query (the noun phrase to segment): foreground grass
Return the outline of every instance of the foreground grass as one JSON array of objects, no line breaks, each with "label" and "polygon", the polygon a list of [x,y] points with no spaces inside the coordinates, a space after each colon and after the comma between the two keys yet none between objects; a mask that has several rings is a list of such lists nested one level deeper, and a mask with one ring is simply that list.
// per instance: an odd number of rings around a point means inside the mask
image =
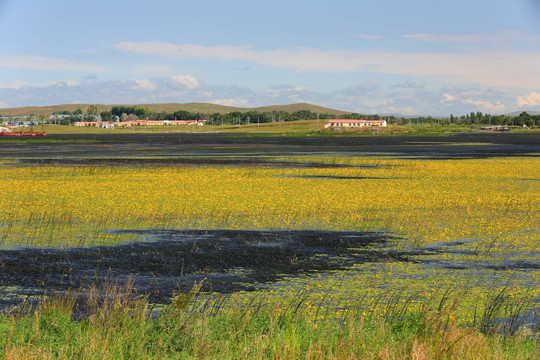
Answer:
[{"label": "foreground grass", "polygon": [[196,291],[176,296],[168,306],[156,313],[143,298],[136,299],[130,298],[130,292],[112,287],[101,298],[96,291],[88,299],[89,316],[82,320],[72,320],[76,299],[76,293],[44,302],[28,314],[0,315],[0,356],[7,359],[161,359],[165,358],[186,359],[460,359],[537,359],[540,349],[537,335],[524,331],[511,334],[500,334],[495,327],[457,326],[454,315],[460,299],[443,295],[431,306],[426,302],[412,311],[403,311],[403,307],[389,304],[390,316],[380,320],[365,314],[361,301],[349,306],[340,318],[330,317],[323,306],[319,306],[314,316],[309,310],[306,294],[301,294],[286,302],[274,302],[255,298],[248,304],[238,301],[237,296],[206,300],[196,297]]}]

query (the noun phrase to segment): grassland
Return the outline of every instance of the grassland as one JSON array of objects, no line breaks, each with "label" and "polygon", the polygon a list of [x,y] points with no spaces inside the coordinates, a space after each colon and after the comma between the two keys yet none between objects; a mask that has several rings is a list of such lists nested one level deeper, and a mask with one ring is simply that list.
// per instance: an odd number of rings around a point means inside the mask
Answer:
[{"label": "grassland", "polygon": [[[538,259],[540,195],[540,168],[536,157],[500,157],[485,159],[453,159],[439,160],[322,154],[267,155],[266,160],[295,166],[159,166],[29,166],[8,162],[0,163],[0,187],[9,195],[0,197],[0,241],[3,247],[62,247],[106,245],[145,240],[130,233],[123,234],[109,230],[128,229],[299,229],[377,231],[389,234],[395,239],[382,249],[409,252],[409,261],[390,260],[376,263],[357,263],[347,269],[292,276],[263,286],[256,292],[240,292],[224,297],[216,294],[180,295],[156,314],[144,293],[138,300],[134,289],[111,286],[102,290],[116,295],[88,297],[90,316],[74,322],[75,300],[69,296],[47,302],[29,315],[20,308],[0,319],[0,351],[6,358],[132,358],[136,355],[148,358],[469,358],[538,358],[538,317],[535,311],[540,307]],[[323,164],[327,167],[301,166],[297,164]]]},{"label": "grassland", "polygon": [[153,316],[144,298],[134,301],[126,300],[126,290],[108,292],[111,300],[100,303],[95,301],[88,304],[94,309],[88,319],[77,321],[71,319],[74,297],[69,296],[42,304],[31,316],[0,317],[0,351],[6,359],[135,359],[161,359],[165,358],[186,359],[425,359],[538,359],[538,344],[524,333],[509,337],[479,333],[473,329],[456,326],[453,318],[455,299],[442,298],[437,310],[429,310],[418,308],[415,312],[397,312],[392,315],[399,316],[399,320],[378,321],[353,308],[338,319],[328,319],[324,306],[318,306],[316,319],[304,312],[311,307],[305,304],[303,294],[289,302],[258,302],[243,306],[244,300],[239,294],[225,301],[233,304],[228,308],[223,308],[223,301],[197,301],[196,291],[177,297],[157,316]]}]

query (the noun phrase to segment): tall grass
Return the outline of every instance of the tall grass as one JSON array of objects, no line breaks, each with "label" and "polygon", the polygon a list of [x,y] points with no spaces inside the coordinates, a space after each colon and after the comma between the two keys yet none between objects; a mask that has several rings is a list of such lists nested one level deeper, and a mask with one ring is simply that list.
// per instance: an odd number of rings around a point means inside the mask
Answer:
[{"label": "tall grass", "polygon": [[8,359],[165,359],[437,359],[537,359],[540,349],[537,335],[519,332],[504,336],[496,331],[483,331],[482,326],[458,326],[455,315],[461,299],[452,292],[446,292],[410,312],[399,305],[400,293],[393,294],[388,304],[387,318],[379,319],[366,316],[361,306],[351,305],[341,318],[329,317],[322,304],[314,317],[307,308],[307,293],[302,293],[284,303],[252,298],[248,303],[236,301],[234,297],[209,298],[198,293],[198,285],[188,293],[182,293],[173,298],[170,304],[156,312],[144,297],[135,297],[130,286],[120,287],[112,283],[99,290],[93,289],[84,301],[86,316],[81,320],[74,320],[75,312],[80,310],[80,296],[72,293],[44,301],[30,313],[6,314],[0,317],[0,357]]}]

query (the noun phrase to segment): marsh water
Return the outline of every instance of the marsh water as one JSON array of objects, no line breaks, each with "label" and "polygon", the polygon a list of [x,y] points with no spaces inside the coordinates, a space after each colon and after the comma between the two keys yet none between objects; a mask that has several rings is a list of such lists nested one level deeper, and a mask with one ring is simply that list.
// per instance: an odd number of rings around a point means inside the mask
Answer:
[{"label": "marsh water", "polygon": [[[494,261],[487,261],[470,246],[464,248],[460,245],[474,243],[475,239],[433,244],[427,247],[399,249],[393,246],[400,236],[381,230],[367,232],[226,230],[157,229],[126,230],[109,229],[109,232],[126,235],[135,240],[123,245],[68,248],[25,248],[0,250],[0,310],[6,310],[25,299],[72,289],[85,290],[114,279],[120,285],[131,281],[139,293],[148,295],[151,301],[164,302],[176,291],[184,291],[204,279],[202,290],[224,293],[259,289],[286,278],[306,276],[315,273],[344,270],[358,264],[388,262],[415,262],[428,269],[446,269],[450,271],[493,271],[496,279],[496,272],[513,271],[528,273],[540,270],[540,253],[527,255],[526,261],[518,254],[506,253]],[[110,135],[51,135],[46,142],[0,142],[0,158],[6,166],[38,166],[43,163],[64,166],[88,165],[93,166],[203,166],[210,165],[296,167],[308,168],[352,166],[350,165],[275,161],[274,156],[381,156],[393,158],[434,159],[468,159],[513,156],[537,157],[540,153],[540,133],[521,134],[464,134],[433,137],[394,137],[390,136],[358,137],[349,136],[331,137],[250,136],[230,134],[144,134]],[[459,255],[459,260],[443,258],[442,254]],[[355,177],[359,181],[378,177]],[[324,177],[338,181],[343,177]]]},{"label": "marsh water", "polygon": [[[322,271],[345,269],[353,264],[384,261],[406,261],[405,254],[382,248],[392,237],[387,234],[370,232],[290,231],[204,230],[108,230],[112,232],[134,235],[140,240],[121,245],[66,248],[28,248],[1,250],[0,285],[26,289],[25,293],[37,295],[74,289],[87,289],[113,279],[122,287],[129,278],[141,294],[149,294],[152,301],[163,301],[171,297],[174,291],[189,291],[195,283],[204,279],[201,290],[225,293],[244,290],[254,290],[281,279],[286,276],[297,276]],[[5,305],[17,303],[17,297],[7,291],[0,300]]]},{"label": "marsh water", "polygon": [[507,156],[538,156],[540,152],[540,133],[508,134],[463,134],[431,137],[421,136],[374,136],[370,137],[336,136],[324,137],[320,136],[306,137],[280,136],[249,136],[237,134],[216,134],[190,133],[188,134],[156,134],[48,135],[46,142],[34,143],[22,141],[18,143],[3,143],[0,139],[0,159],[29,164],[40,164],[123,165],[127,164],[144,165],[175,165],[184,164],[203,165],[213,164],[247,166],[251,165],[282,166],[344,166],[331,164],[313,164],[276,162],[270,158],[279,156],[317,155],[326,156],[381,156],[401,158],[436,159],[454,159],[483,158]]}]

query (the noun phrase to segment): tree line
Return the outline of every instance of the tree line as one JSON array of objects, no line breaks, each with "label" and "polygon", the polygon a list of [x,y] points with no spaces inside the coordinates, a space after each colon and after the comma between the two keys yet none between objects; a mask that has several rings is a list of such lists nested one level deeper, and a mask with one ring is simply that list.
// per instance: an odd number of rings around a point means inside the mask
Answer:
[{"label": "tree line", "polygon": [[[96,121],[98,117],[102,121],[110,122],[142,119],[157,120],[206,120],[209,125],[245,125],[262,123],[285,122],[299,120],[322,120],[335,119],[337,115],[325,113],[318,113],[307,110],[301,110],[294,112],[278,110],[262,112],[255,111],[219,113],[208,114],[179,110],[171,113],[165,112],[153,112],[148,107],[126,106],[113,106],[110,111],[99,111],[97,105],[90,105],[86,110],[86,115],[80,108],[73,111],[62,111],[52,114],[60,116],[53,117],[52,123],[69,125],[79,121]],[[411,124],[430,124],[448,125],[452,124],[475,125],[534,126],[540,126],[540,115],[533,115],[523,112],[516,116],[485,114],[481,112],[470,112],[472,113],[455,117],[452,113],[449,117],[403,117],[371,115],[352,113],[339,115],[339,118],[348,119],[364,119],[368,120],[385,119],[390,124],[406,125]],[[30,116],[34,122],[40,122],[47,121],[46,116]]]},{"label": "tree line", "polygon": [[527,126],[529,127],[540,126],[540,115],[533,115],[523,112],[516,116],[483,114],[482,112],[470,112],[472,113],[455,117],[452,113],[449,118],[435,118],[430,116],[424,117],[400,118],[391,117],[387,119],[389,124],[402,124],[404,125],[412,123],[420,124],[435,123],[442,125],[458,124],[471,125],[487,125],[516,126]]}]

